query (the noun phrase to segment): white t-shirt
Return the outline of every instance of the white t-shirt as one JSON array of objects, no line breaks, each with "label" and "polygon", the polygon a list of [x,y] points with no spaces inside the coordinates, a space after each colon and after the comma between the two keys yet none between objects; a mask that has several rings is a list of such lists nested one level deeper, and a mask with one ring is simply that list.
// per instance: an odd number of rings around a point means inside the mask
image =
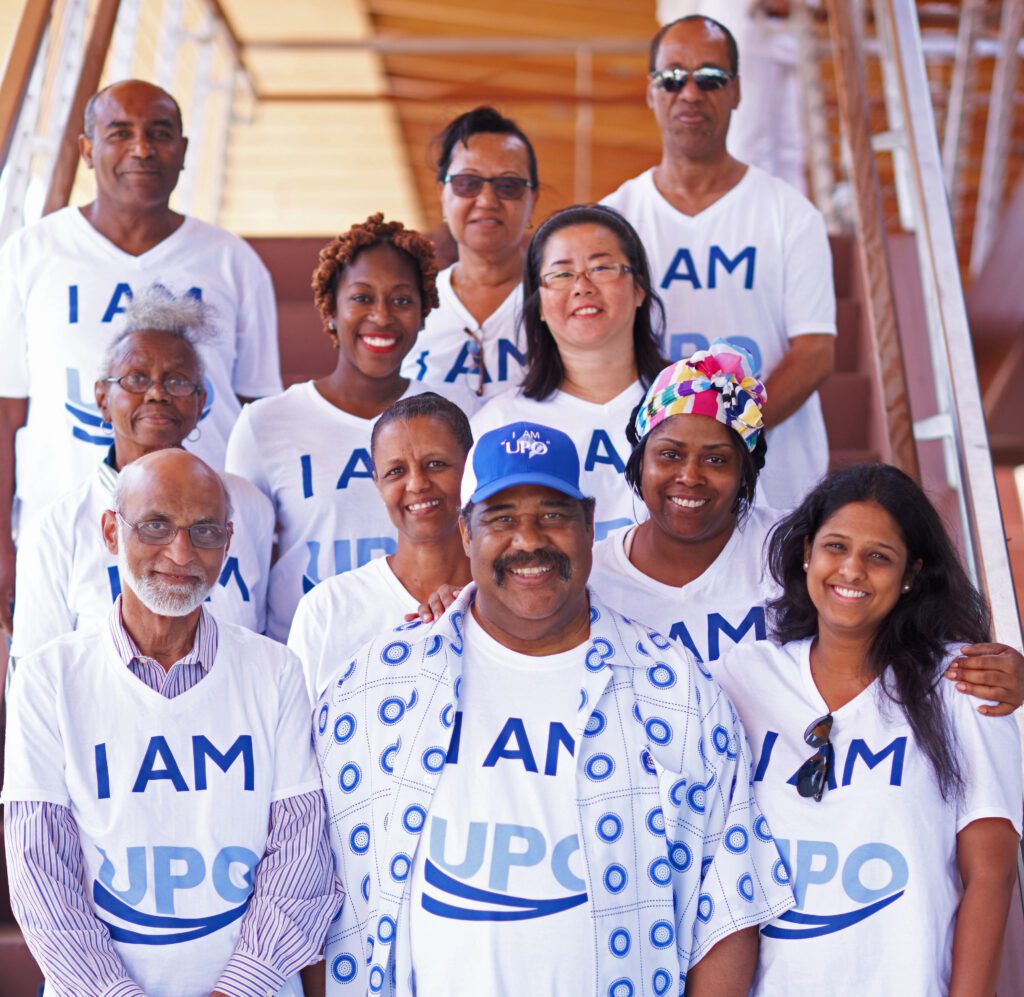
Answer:
[{"label": "white t-shirt", "polygon": [[218,624],[218,650],[211,670],[195,687],[169,700],[148,687],[124,666],[105,622],[58,638],[18,663],[9,697],[3,802],[36,801],[69,807],[79,832],[85,869],[85,894],[96,917],[109,926],[115,949],[132,977],[146,993],[170,997],[207,997],[234,949],[252,886],[250,872],[264,856],[272,802],[321,788],[310,742],[310,708],[297,659],[285,648],[232,624]]},{"label": "white t-shirt", "polygon": [[600,540],[612,532],[635,523],[637,515],[646,518],[646,510],[639,499],[635,499],[623,475],[631,450],[626,435],[626,428],[633,410],[643,397],[643,390],[638,381],[604,405],[585,401],[559,390],[543,401],[526,398],[516,388],[501,394],[484,406],[471,420],[474,438],[478,440],[486,432],[517,421],[526,421],[557,428],[571,437],[579,455],[581,472],[580,487],[584,494],[596,498],[595,539]]},{"label": "white t-shirt", "polygon": [[[89,478],[48,506],[22,531],[17,554],[14,635],[10,654],[21,658],[53,638],[105,617],[122,589],[116,556],[108,552],[101,533],[101,514],[110,507],[118,473],[107,463],[100,464]],[[265,496],[247,481],[235,475],[223,475],[231,497],[234,528],[226,561],[207,603],[218,620],[235,623],[259,633],[265,627],[267,587],[274,528],[273,508]]]},{"label": "white t-shirt", "polygon": [[[417,995],[443,997],[454,992],[479,994],[483,997],[517,997],[524,994],[567,995],[593,993],[593,931],[578,835],[573,732],[580,695],[578,649],[541,658],[515,653],[496,641],[467,613],[460,703],[446,760],[414,860],[410,887],[412,960]],[[476,918],[465,915],[467,906],[481,912]],[[515,909],[520,918],[507,917]]]},{"label": "white t-shirt", "polygon": [[[790,348],[789,340],[805,334],[836,333],[832,264],[825,223],[819,212],[790,185],[751,165],[739,183],[714,203],[692,218],[675,209],[656,188],[652,169],[628,181],[601,202],[620,211],[638,231],[649,257],[654,285],[666,308],[665,356],[674,361],[703,348],[721,337],[750,351],[757,375],[766,380]],[[795,507],[828,467],[828,446],[819,398],[815,392],[793,416],[767,434],[767,463],[760,476],[759,495],[764,504],[783,511]]]},{"label": "white t-shirt", "polygon": [[288,635],[288,646],[302,662],[307,688],[312,702],[316,702],[324,691],[331,677],[358,649],[378,635],[405,622],[405,614],[417,612],[419,603],[400,582],[388,563],[387,557],[378,557],[359,568],[325,580],[300,599]]},{"label": "white t-shirt", "polygon": [[[267,635],[285,642],[299,599],[323,579],[361,566],[377,556],[396,552],[396,532],[372,479],[370,436],[375,419],[364,419],[339,409],[320,394],[311,380],[293,386],[278,396],[260,400],[244,408],[228,441],[227,468],[254,483],[274,503],[278,528],[278,556],[269,573]],[[465,392],[458,386],[450,386],[444,393],[459,405],[465,402]],[[411,382],[403,398],[436,389],[432,386]]]},{"label": "white t-shirt", "polygon": [[215,338],[199,348],[206,368],[206,408],[199,424],[200,439],[185,446],[216,468],[222,468],[228,435],[240,409],[236,395],[259,396],[280,392],[275,296],[269,274],[253,249],[235,235],[190,217],[160,243],[139,257],[125,253],[99,233],[76,207],[65,208],[14,234],[0,250],[0,313],[5,317],[0,332],[0,397],[30,398],[27,423],[17,436],[17,487],[23,523],[90,473],[112,440],[111,428],[103,423],[94,401],[94,384],[106,347],[123,325],[122,313],[132,294],[159,282],[176,295],[192,293],[214,308]]},{"label": "white t-shirt", "polygon": [[[411,379],[444,389],[456,384],[465,388],[477,406],[507,388],[518,386],[525,375],[526,340],[521,325],[523,298],[520,283],[481,325],[470,313],[452,287],[453,265],[439,273],[437,279],[439,306],[429,314],[415,346],[403,363],[402,374]],[[476,394],[480,384],[479,368],[476,362],[476,345],[467,328],[482,339],[485,374],[482,396]]]},{"label": "white t-shirt", "polygon": [[715,561],[699,577],[680,587],[665,584],[641,572],[629,559],[625,545],[629,538],[622,533],[595,544],[590,583],[612,607],[686,647],[700,661],[713,661],[736,644],[764,640],[767,636],[765,604],[777,595],[777,589],[764,564],[764,544],[779,514],[756,506],[733,534]]},{"label": "white t-shirt", "polygon": [[762,997],[825,992],[830,989],[870,997],[902,993],[936,997],[948,994],[955,920],[962,889],[956,858],[956,834],[973,821],[984,818],[1006,818],[1020,833],[1022,805],[1021,747],[1014,718],[988,718],[976,713],[975,702],[941,679],[938,686],[957,742],[954,752],[962,767],[966,790],[962,801],[943,802],[932,768],[901,711],[882,694],[878,680],[833,714],[834,779],[819,802],[801,797],[789,781],[813,751],[802,741],[806,726],[829,711],[810,674],[810,639],[781,646],[765,641],[733,651],[712,667],[714,676],[737,708],[752,747],[756,796],[783,856],[776,874],[784,877],[783,860],[794,880],[797,908],[762,927],[758,970],[752,994]]}]

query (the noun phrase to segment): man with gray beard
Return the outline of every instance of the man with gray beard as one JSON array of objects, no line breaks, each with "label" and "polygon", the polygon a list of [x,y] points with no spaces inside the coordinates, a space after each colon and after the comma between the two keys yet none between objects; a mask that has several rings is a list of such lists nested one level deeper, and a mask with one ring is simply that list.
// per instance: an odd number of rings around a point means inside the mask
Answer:
[{"label": "man with gray beard", "polygon": [[193,454],[173,448],[139,457],[123,470],[101,527],[108,549],[118,557],[122,591],[106,622],[59,637],[20,661],[9,699],[3,803],[12,907],[52,993],[201,997],[302,994],[298,971],[319,957],[327,927],[340,905],[325,831],[323,794],[309,741],[309,705],[299,662],[285,647],[233,624],[218,622],[202,606],[224,563],[232,532],[230,500],[220,476]]}]

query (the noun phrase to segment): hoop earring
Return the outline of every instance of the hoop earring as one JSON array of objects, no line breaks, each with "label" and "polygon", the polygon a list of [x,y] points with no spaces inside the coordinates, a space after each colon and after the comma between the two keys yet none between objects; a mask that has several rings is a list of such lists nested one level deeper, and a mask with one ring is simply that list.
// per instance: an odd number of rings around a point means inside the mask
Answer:
[{"label": "hoop earring", "polygon": [[185,439],[185,442],[189,442],[193,443],[198,442],[201,437],[201,430],[197,424]]}]

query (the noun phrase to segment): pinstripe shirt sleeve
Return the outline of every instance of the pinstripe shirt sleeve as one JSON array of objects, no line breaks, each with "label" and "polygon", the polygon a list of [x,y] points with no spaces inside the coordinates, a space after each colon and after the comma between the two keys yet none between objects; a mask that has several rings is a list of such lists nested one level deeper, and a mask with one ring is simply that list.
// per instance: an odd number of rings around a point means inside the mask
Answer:
[{"label": "pinstripe shirt sleeve", "polygon": [[215,988],[236,997],[260,997],[277,992],[286,980],[301,968],[316,961],[322,951],[327,928],[341,907],[343,894],[335,878],[332,859],[326,833],[324,795],[321,789],[288,797],[272,803],[270,830],[263,858],[255,871],[254,889],[235,949]]},{"label": "pinstripe shirt sleeve", "polygon": [[10,802],[5,807],[4,832],[12,908],[32,954],[43,971],[49,987],[59,995],[95,994],[99,997],[146,997],[131,978],[112,944],[108,931],[94,915],[84,892],[85,871],[77,827],[68,807],[47,802]]}]

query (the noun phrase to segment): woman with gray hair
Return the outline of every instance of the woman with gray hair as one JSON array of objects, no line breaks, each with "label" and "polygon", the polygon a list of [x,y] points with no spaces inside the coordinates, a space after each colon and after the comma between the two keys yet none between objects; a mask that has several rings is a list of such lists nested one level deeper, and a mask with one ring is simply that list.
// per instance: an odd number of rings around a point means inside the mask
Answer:
[{"label": "woman with gray hair", "polygon": [[[210,308],[194,297],[175,297],[157,284],[134,297],[126,312],[124,329],[109,343],[95,386],[95,399],[106,427],[112,428],[114,443],[91,476],[40,513],[25,529],[18,548],[12,657],[23,656],[54,637],[106,616],[122,587],[116,557],[107,552],[99,527],[103,510],[111,509],[120,471],[141,456],[167,447],[184,447],[194,436],[206,405],[203,365],[197,347],[209,338]],[[210,608],[217,617],[260,632],[265,625],[266,594],[274,521],[272,505],[253,484],[235,475],[223,475],[233,512],[234,530],[222,573],[211,595]]]}]

